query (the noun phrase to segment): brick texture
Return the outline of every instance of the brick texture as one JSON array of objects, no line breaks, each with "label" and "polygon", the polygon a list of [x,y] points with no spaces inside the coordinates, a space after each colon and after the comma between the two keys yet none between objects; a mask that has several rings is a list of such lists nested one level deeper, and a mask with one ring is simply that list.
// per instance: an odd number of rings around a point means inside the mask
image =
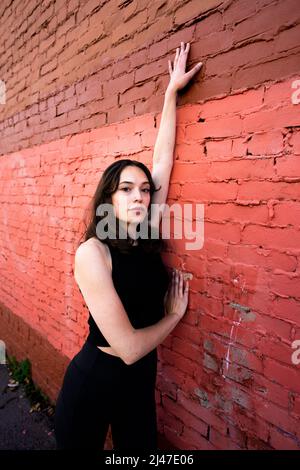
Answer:
[{"label": "brick texture", "polygon": [[172,58],[180,41],[191,42],[189,67],[200,60],[204,62],[203,70],[178,99],[176,147],[168,203],[204,203],[204,244],[200,250],[186,251],[184,240],[171,239],[164,257],[166,264],[191,272],[189,309],[183,319],[159,348],[159,367],[156,394],[162,448],[169,449],[300,449],[300,366],[292,362],[292,342],[300,338],[300,191],[300,92],[299,2],[295,0],[221,1],[166,1],[76,0],[62,1],[47,0],[40,2],[2,1],[0,8],[0,79],[6,84],[6,104],[0,104],[0,231],[1,237],[0,334],[10,354],[31,359],[34,380],[55,403],[67,362],[79,350],[87,335],[87,309],[73,277],[74,252],[81,233],[84,211],[105,168],[117,158],[135,158],[150,167],[168,75],[167,59]]}]

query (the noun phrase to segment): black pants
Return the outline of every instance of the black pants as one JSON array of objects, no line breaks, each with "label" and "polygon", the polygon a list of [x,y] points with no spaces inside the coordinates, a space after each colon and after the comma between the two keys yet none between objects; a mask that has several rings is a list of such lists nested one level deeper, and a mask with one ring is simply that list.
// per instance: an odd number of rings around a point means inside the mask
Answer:
[{"label": "black pants", "polygon": [[120,358],[104,352],[87,341],[68,365],[57,401],[55,413],[55,433],[57,449],[82,449],[103,450],[109,425],[111,425],[113,448],[123,450],[128,449],[157,450],[157,431],[155,393],[155,387],[157,368],[157,350],[155,349],[132,365],[126,365]]}]

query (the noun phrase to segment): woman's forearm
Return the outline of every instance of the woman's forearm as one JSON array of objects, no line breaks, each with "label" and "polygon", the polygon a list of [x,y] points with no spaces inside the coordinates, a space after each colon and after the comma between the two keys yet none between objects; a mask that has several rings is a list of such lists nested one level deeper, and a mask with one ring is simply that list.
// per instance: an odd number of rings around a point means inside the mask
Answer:
[{"label": "woman's forearm", "polygon": [[134,330],[133,339],[131,343],[132,347],[129,356],[130,358],[128,363],[132,364],[147,354],[158,346],[170,333],[175,327],[180,320],[180,318],[176,313],[172,313],[165,316],[155,324],[148,327],[143,328]]},{"label": "woman's forearm", "polygon": [[154,148],[153,159],[153,163],[158,162],[162,162],[167,163],[173,165],[173,157],[175,144],[176,134],[176,110],[177,92],[171,89],[167,88],[165,95],[164,102],[160,124],[158,133],[156,141]]},{"label": "woman's forearm", "polygon": [[187,58],[190,48],[190,44],[188,42],[186,48],[182,41],[180,47],[176,49],[176,55],[172,66],[172,61],[168,60],[169,66],[170,81],[166,89],[163,108],[160,125],[154,149],[153,158],[153,163],[162,162],[173,166],[173,156],[176,134],[176,110],[177,92],[185,87],[188,83],[201,68],[202,66],[202,61],[197,64],[188,72],[185,71]]}]

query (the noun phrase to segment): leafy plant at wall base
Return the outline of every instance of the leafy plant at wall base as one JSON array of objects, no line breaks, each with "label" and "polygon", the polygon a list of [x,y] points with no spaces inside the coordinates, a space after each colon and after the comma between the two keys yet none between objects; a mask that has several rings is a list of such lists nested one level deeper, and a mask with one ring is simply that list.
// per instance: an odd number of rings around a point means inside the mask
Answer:
[{"label": "leafy plant at wall base", "polygon": [[11,375],[13,379],[24,386],[25,393],[29,400],[31,405],[31,411],[45,411],[50,417],[54,411],[49,399],[41,390],[40,388],[36,386],[32,380],[31,373],[31,364],[28,358],[19,362],[16,360],[15,356],[7,356],[7,364]]}]

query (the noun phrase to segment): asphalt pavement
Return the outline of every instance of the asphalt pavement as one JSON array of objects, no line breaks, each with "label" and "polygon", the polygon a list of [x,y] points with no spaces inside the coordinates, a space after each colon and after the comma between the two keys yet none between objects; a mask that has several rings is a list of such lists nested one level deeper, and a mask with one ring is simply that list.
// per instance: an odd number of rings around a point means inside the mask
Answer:
[{"label": "asphalt pavement", "polygon": [[35,411],[30,403],[30,399],[26,397],[24,387],[22,384],[15,386],[10,383],[10,378],[8,369],[6,364],[0,364],[0,450],[55,450],[54,423],[54,417],[49,415],[44,411]]}]

